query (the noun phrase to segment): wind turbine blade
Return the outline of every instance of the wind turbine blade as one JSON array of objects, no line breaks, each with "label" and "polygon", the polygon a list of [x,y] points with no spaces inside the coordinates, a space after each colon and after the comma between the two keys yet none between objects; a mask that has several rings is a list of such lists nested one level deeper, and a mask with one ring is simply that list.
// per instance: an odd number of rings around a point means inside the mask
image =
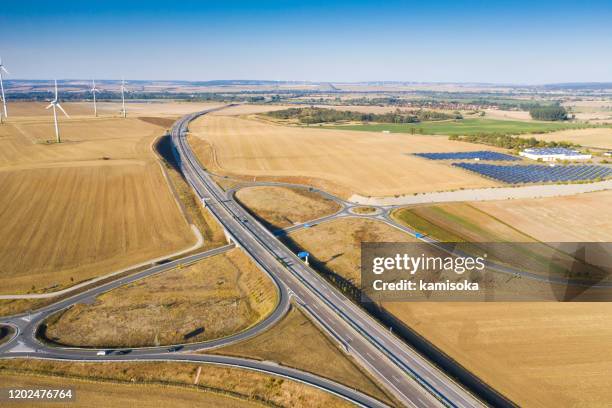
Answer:
[{"label": "wind turbine blade", "polygon": [[9,71],[4,67],[5,66],[0,65],[0,69],[2,69],[5,73],[10,75]]},{"label": "wind turbine blade", "polygon": [[67,118],[71,118],[70,117],[62,107],[60,104],[55,105],[62,111]]},{"label": "wind turbine blade", "polygon": [[58,93],[57,80],[55,80],[55,98],[57,101],[58,97]]},{"label": "wind turbine blade", "polygon": [[53,105],[53,103],[49,104],[45,109],[48,109],[52,107]]}]

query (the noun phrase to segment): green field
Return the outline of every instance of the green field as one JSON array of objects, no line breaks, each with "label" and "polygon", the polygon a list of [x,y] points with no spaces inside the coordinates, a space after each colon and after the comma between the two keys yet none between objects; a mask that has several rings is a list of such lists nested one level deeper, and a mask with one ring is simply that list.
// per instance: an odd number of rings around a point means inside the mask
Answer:
[{"label": "green field", "polygon": [[483,119],[465,119],[456,121],[436,121],[416,123],[396,124],[369,124],[351,125],[325,126],[325,128],[376,132],[389,131],[395,133],[416,133],[434,135],[455,135],[460,136],[467,135],[490,134],[503,134],[507,135],[531,133],[542,133],[565,129],[580,128],[587,127],[584,125],[578,124],[551,122],[531,122],[504,120]]}]

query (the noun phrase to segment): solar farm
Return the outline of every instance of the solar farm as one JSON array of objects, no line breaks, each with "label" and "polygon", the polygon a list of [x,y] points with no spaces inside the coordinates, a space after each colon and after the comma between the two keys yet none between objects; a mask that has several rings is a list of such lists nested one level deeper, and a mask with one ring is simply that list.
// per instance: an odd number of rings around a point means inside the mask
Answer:
[{"label": "solar farm", "polygon": [[568,182],[591,181],[612,177],[612,168],[596,165],[549,166],[547,165],[498,165],[479,163],[452,163],[453,166],[462,168],[479,174],[483,176],[511,184],[532,183],[563,182]]},{"label": "solar farm", "polygon": [[476,160],[499,161],[513,161],[520,160],[519,158],[506,154],[489,151],[470,151],[466,152],[456,152],[434,153],[416,153],[413,155],[432,160]]}]

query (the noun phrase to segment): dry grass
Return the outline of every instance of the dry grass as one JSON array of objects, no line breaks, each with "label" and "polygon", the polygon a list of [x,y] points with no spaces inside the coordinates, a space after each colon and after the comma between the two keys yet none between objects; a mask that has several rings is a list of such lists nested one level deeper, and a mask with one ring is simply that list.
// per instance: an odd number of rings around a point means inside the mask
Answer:
[{"label": "dry grass", "polygon": [[293,307],[285,318],[272,329],[247,341],[214,350],[213,354],[236,356],[268,361],[274,361],[284,365],[307,371],[336,381],[361,391],[389,403],[389,397],[365,374],[359,369],[357,365],[344,354],[300,311]]},{"label": "dry grass", "polygon": [[551,198],[529,199],[507,201],[474,202],[473,206],[485,212],[531,236],[543,242],[610,242],[612,238],[612,221],[609,214],[612,203],[612,191],[602,191],[571,196]]},{"label": "dry grass", "polygon": [[178,169],[172,151],[171,141],[169,136],[163,136],[158,142],[156,146],[157,151],[163,159],[166,173],[171,183],[172,189],[180,204],[190,223],[195,225],[200,231],[204,239],[204,243],[202,249],[212,249],[227,244],[227,240],[223,230],[210,211],[204,207]]},{"label": "dry grass", "polygon": [[339,204],[314,192],[298,188],[256,186],[239,190],[236,195],[239,201],[258,217],[274,227],[283,228],[295,224],[301,223],[335,213],[340,209]]},{"label": "dry grass", "polygon": [[[262,320],[272,311],[277,303],[277,291],[271,280],[238,248],[228,253],[214,256],[187,267],[180,268],[151,277],[111,291],[98,297],[92,305],[78,304],[67,310],[59,318],[50,320],[46,333],[47,337],[61,344],[97,347],[128,347],[162,345],[201,341],[223,337],[243,330]],[[188,334],[200,328],[205,329],[202,333],[189,338]]]},{"label": "dry grass", "polygon": [[[221,408],[242,407],[256,407],[262,404],[244,399],[234,398],[211,392],[203,392],[195,388],[189,389],[162,385],[118,384],[74,379],[68,380],[57,377],[9,374],[0,374],[0,378],[6,384],[15,387],[41,389],[61,389],[72,388],[75,401],[61,402],[53,402],[53,407],[71,407],[118,406],[146,408],[157,408],[161,406],[170,406],[180,408],[188,408],[198,405],[212,406]],[[6,406],[23,406],[23,402],[6,403]]]},{"label": "dry grass", "polygon": [[[333,408],[350,406],[345,401],[306,385],[251,371],[217,366],[185,363],[163,362],[87,363],[34,360],[1,360],[0,365],[0,375],[18,375],[37,374],[57,376],[64,379],[65,383],[71,384],[75,379],[92,379],[101,385],[106,381],[114,381],[113,387],[119,386],[115,382],[134,384],[154,384],[158,386],[179,386],[181,393],[187,394],[191,392],[184,387],[192,387],[197,373],[198,367],[202,367],[199,381],[194,389],[207,390],[246,399],[257,400],[286,407],[328,407]],[[136,396],[143,397],[140,392]]]},{"label": "dry grass", "polygon": [[371,214],[377,211],[377,209],[372,207],[362,206],[360,207],[356,207],[352,208],[352,211],[357,214]]},{"label": "dry grass", "polygon": [[360,218],[344,218],[313,226],[311,228],[297,231],[290,234],[290,238],[302,248],[310,252],[313,257],[326,267],[351,282],[357,287],[360,283],[360,259],[361,253],[360,248],[361,242],[411,242],[417,239],[401,231],[379,221]]},{"label": "dry grass", "polygon": [[268,179],[290,180],[309,183],[338,195],[347,197],[354,193],[369,196],[383,196],[462,188],[477,188],[498,185],[477,175],[471,175],[447,165],[413,156],[407,153],[462,151],[477,149],[474,145],[462,142],[448,141],[446,137],[400,134],[384,135],[380,133],[317,129],[281,126],[259,121],[221,115],[221,111],[216,115],[207,115],[195,121],[190,128],[194,137],[207,142],[203,149],[195,149],[198,156],[209,169],[222,174],[247,176]]}]

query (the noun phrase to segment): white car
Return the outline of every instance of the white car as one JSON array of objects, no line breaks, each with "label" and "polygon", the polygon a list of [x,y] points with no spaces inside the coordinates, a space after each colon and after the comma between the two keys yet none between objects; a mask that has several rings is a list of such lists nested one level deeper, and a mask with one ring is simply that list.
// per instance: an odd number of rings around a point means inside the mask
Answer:
[{"label": "white car", "polygon": [[97,355],[100,356],[104,356],[108,354],[108,351],[106,350],[101,350],[97,352]]}]

